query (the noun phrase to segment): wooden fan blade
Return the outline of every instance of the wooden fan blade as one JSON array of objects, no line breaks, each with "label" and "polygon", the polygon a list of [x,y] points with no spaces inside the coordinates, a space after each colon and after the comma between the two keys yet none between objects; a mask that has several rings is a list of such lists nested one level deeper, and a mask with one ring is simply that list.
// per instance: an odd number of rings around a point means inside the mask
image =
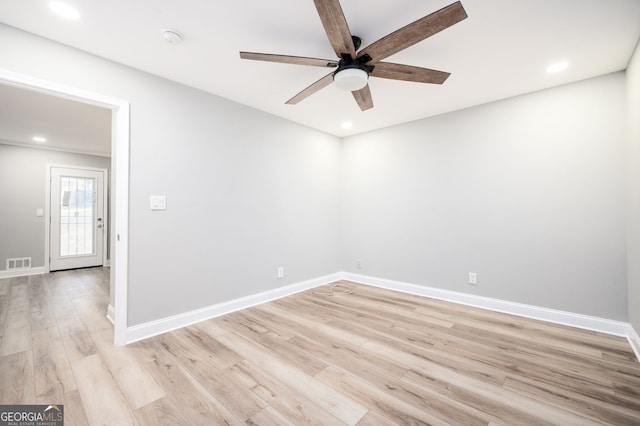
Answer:
[{"label": "wooden fan blade", "polygon": [[293,97],[286,102],[286,104],[296,104],[325,87],[333,82],[333,73],[330,73],[319,80],[315,82]]},{"label": "wooden fan blade", "polygon": [[272,62],[304,65],[326,67],[338,67],[338,61],[313,58],[284,55],[247,52],[240,51],[240,57],[243,59],[255,60]]},{"label": "wooden fan blade", "polygon": [[365,111],[374,107],[373,103],[370,89],[368,84],[365,87],[357,91],[352,91],[353,96],[362,111]]},{"label": "wooden fan blade", "polygon": [[366,55],[370,56],[371,60],[366,63],[373,64],[380,61],[429,37],[467,18],[467,15],[461,3],[458,1],[418,20],[384,37],[361,50],[357,57],[361,58]]},{"label": "wooden fan blade", "polygon": [[436,70],[412,66],[385,62],[379,62],[375,64],[373,71],[370,74],[370,76],[382,78],[415,82],[437,84],[443,84],[450,75],[450,73]]},{"label": "wooden fan blade", "polygon": [[314,0],[315,5],[326,33],[335,52],[338,57],[342,58],[343,54],[348,54],[355,60],[356,54],[355,49],[348,25],[340,4],[338,0]]}]

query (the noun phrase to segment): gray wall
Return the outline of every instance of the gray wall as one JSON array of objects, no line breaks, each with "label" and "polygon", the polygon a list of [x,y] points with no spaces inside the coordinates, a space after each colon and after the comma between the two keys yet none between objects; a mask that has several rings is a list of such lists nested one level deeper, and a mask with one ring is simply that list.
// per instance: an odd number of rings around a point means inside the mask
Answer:
[{"label": "gray wall", "polygon": [[[339,213],[338,181],[340,148],[339,139],[200,91],[75,50],[0,24],[0,68],[131,101],[129,280],[129,326],[135,325],[331,273],[340,270],[338,229]],[[167,195],[167,211],[149,211],[149,196],[153,194]],[[285,267],[285,279],[276,279],[276,268]]]},{"label": "gray wall", "polygon": [[[131,101],[129,326],[343,270],[620,320],[627,320],[625,126],[625,75],[619,73],[345,139],[339,139],[193,89],[0,25],[0,68]],[[149,211],[150,194],[167,194],[168,210],[158,212]],[[466,283],[468,271],[479,273],[476,288]],[[284,265],[286,276],[281,281],[275,278],[276,267]],[[361,260],[363,269],[355,269],[355,260]]]},{"label": "gray wall", "polygon": [[627,85],[629,144],[629,167],[628,180],[629,192],[628,225],[628,298],[629,320],[636,332],[640,334],[640,43],[636,48],[633,58],[627,69]]},{"label": "gray wall", "polygon": [[[346,271],[618,320],[627,320],[626,244],[625,240],[626,188],[625,74],[618,73],[344,139],[343,144],[343,266]],[[468,285],[468,272],[478,273],[478,286]],[[363,264],[360,270],[355,267],[357,259]]]},{"label": "gray wall", "polygon": [[36,217],[36,209],[46,207],[46,163],[92,167],[110,169],[110,158],[7,145],[0,142],[0,270],[6,270],[6,258],[32,257],[32,267],[41,267],[45,265],[45,217]]}]

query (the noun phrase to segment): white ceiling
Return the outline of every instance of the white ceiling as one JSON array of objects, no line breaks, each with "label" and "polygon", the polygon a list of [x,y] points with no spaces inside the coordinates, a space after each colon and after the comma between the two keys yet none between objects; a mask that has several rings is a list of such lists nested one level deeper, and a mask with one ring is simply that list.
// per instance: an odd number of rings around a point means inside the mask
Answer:
[{"label": "white ceiling", "polygon": [[[112,114],[111,110],[77,102],[37,92],[4,85],[0,85],[0,143],[5,143],[31,146],[37,148],[51,148],[59,150],[104,156],[110,156],[111,146],[111,126]],[[46,138],[46,142],[37,142],[32,139],[37,136]]]},{"label": "white ceiling", "polygon": [[[46,0],[16,1],[2,0],[0,4],[0,20],[7,24],[121,63],[224,97],[337,136],[347,136],[625,69],[640,36],[640,0],[461,0],[469,18],[391,57],[387,61],[448,71],[452,76],[441,86],[371,78],[370,85],[375,108],[361,112],[351,95],[329,86],[296,105],[284,105],[286,100],[329,72],[325,68],[241,60],[238,51],[249,51],[335,59],[312,0],[249,0],[228,2],[205,0],[68,0],[82,14],[79,21],[67,21],[51,13]],[[363,47],[404,26],[453,2],[449,0],[342,0],[341,4],[352,33],[364,39]],[[161,31],[168,28],[178,29],[185,37],[180,45],[171,45],[162,40]],[[567,61],[570,67],[562,73],[546,74],[545,68],[556,61]],[[342,129],[341,124],[346,119],[353,123],[352,129]]]}]

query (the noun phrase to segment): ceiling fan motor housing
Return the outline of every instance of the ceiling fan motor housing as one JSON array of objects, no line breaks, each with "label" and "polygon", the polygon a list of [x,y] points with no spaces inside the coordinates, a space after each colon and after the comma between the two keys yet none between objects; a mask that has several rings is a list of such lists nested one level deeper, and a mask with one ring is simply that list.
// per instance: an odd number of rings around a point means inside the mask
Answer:
[{"label": "ceiling fan motor housing", "polygon": [[[369,74],[374,68],[364,64],[372,59],[367,55],[361,58],[357,57],[353,58],[349,53],[342,53],[337,69],[333,74],[333,79],[335,84],[338,89],[346,91],[354,91],[362,89],[367,85]],[[352,35],[351,37],[354,47],[355,52],[360,48],[362,41],[360,37]]]}]

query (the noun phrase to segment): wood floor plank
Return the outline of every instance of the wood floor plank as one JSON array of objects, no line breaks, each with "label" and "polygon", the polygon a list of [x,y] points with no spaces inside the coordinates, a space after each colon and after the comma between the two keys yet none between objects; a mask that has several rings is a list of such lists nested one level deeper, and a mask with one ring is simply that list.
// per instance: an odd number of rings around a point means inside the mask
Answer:
[{"label": "wood floor plank", "polygon": [[264,325],[269,329],[269,334],[273,335],[282,340],[287,340],[297,335],[296,333],[289,330],[284,324],[288,323],[288,321],[280,321],[278,316],[270,314],[259,309],[259,306],[241,311],[254,321]]},{"label": "wood floor plank", "polygon": [[101,424],[108,425],[114,424],[133,425],[138,423],[124,396],[112,376],[108,368],[97,353],[72,362],[72,366],[78,389],[89,423],[95,425]]},{"label": "wood floor plank", "polygon": [[223,424],[234,425],[241,424],[240,420],[233,416],[226,407],[192,377],[180,365],[180,360],[170,353],[159,339],[149,339],[148,341],[138,342],[133,345],[140,354],[142,359],[146,360],[145,366],[147,371],[151,372],[156,380],[163,388],[170,403],[180,408],[182,414],[188,419],[190,424]]},{"label": "wood floor plank", "polygon": [[[314,376],[319,380],[338,391],[342,392],[350,396],[364,406],[369,407],[375,407],[381,415],[391,421],[401,424],[421,424],[440,425],[444,426],[450,424],[425,411],[399,400],[371,386],[366,382],[351,374],[343,370],[331,366]],[[365,413],[357,421],[361,420]]]},{"label": "wood floor plank", "polygon": [[295,426],[295,424],[290,422],[273,409],[268,406],[252,417],[245,422],[247,425],[260,426]]},{"label": "wood floor plank", "polygon": [[[475,378],[459,373],[453,369],[443,367],[429,361],[414,357],[414,355],[405,353],[394,348],[368,343],[368,349],[380,351],[393,358],[400,358],[413,367],[406,376],[412,377],[417,384],[433,382],[443,383],[450,387],[456,387],[465,391],[469,394],[475,394],[481,396],[483,400],[489,401],[493,406],[509,401],[509,410],[505,410],[504,414],[512,417],[514,413],[522,412],[528,416],[527,421],[534,419],[538,422],[544,422],[566,424],[571,424],[580,419],[583,425],[599,423],[590,419],[572,416],[564,410],[537,402],[537,401],[522,397],[515,393],[507,391],[501,387],[493,386]],[[501,419],[506,421],[510,421],[517,424],[523,420],[519,414],[513,418]],[[482,405],[475,407],[482,410]]]},{"label": "wood floor plank", "polygon": [[187,373],[218,401],[237,419],[245,421],[267,406],[252,394],[249,389],[244,388],[241,384],[222,369],[217,363],[215,358],[211,358],[206,351],[199,350],[186,338],[187,330],[180,330],[163,335],[159,340],[161,347],[172,356]]},{"label": "wood floor plank", "polygon": [[218,337],[223,343],[252,363],[264,369],[286,385],[294,389],[302,395],[312,400],[326,410],[347,424],[354,424],[361,419],[368,410],[366,407],[340,393],[323,383],[316,380],[302,372],[283,363],[267,350],[232,332]]},{"label": "wood floor plank", "polygon": [[218,322],[219,321],[212,320],[208,321],[203,321],[199,323],[192,325],[191,328],[196,329],[202,331],[215,338],[220,335],[227,333],[229,330]]},{"label": "wood floor plank", "polygon": [[32,332],[32,342],[34,365],[35,402],[42,404],[51,404],[62,403],[65,394],[77,389],[76,383],[73,374],[66,352],[57,328],[52,329],[39,329]]},{"label": "wood floor plank", "polygon": [[85,426],[89,424],[78,389],[65,394],[63,399],[65,422],[65,426]]},{"label": "wood floor plank", "polygon": [[18,277],[14,278],[10,278],[12,284],[9,292],[10,302],[9,311],[19,311],[26,310],[30,308],[30,300],[29,281],[30,277]]},{"label": "wood floor plank", "polygon": [[332,365],[337,366],[356,373],[360,377],[372,380],[389,377],[394,378],[401,378],[408,371],[407,367],[380,357],[373,353],[362,351],[356,346],[345,344],[340,344],[333,342],[329,342],[321,338],[309,338],[301,336],[296,336],[288,341],[291,352],[300,352],[312,354],[317,357],[325,361],[325,366]]},{"label": "wood floor plank", "polygon": [[147,405],[166,396],[165,393],[156,382],[152,375],[147,372],[139,362],[132,348],[124,347],[115,347],[113,344],[113,330],[103,330],[98,332],[93,332],[93,340],[106,365],[125,396],[129,406],[134,410]]},{"label": "wood floor plank", "polygon": [[[436,392],[443,397],[456,401],[460,401],[466,405],[482,411],[492,418],[489,424],[518,425],[554,424],[553,421],[546,420],[527,410],[522,410],[517,405],[491,397],[491,393],[485,395],[486,389],[471,389],[464,386],[452,385],[446,381],[435,378],[428,375],[410,370],[402,380],[407,382]],[[568,424],[580,424],[578,420]]]},{"label": "wood floor plank", "polygon": [[0,404],[31,404],[35,400],[35,396],[33,374],[33,362],[31,350],[14,353],[0,357]]},{"label": "wood floor plank", "polygon": [[175,405],[169,398],[164,397],[162,398],[135,410],[134,414],[141,425],[151,425],[174,426],[180,425],[187,426],[193,424],[184,414],[180,407]]},{"label": "wood floor plank", "polygon": [[202,331],[197,327],[191,327],[175,331],[175,335],[180,337],[191,344],[195,348],[194,351],[206,353],[209,360],[215,360],[216,366],[222,370],[242,360],[240,356],[221,343],[213,337]]},{"label": "wood floor plank", "polygon": [[37,311],[42,309],[44,305],[49,305],[49,298],[47,293],[45,290],[45,281],[42,275],[35,275],[29,277],[28,285],[29,297],[29,306],[32,311]]},{"label": "wood floor plank", "polygon": [[90,332],[86,327],[84,323],[73,309],[56,312],[54,308],[54,314],[56,317],[59,330],[68,356],[71,361],[77,360],[95,354],[97,350],[91,336]]},{"label": "wood floor plank", "polygon": [[258,343],[263,347],[267,347],[272,351],[284,362],[310,375],[313,375],[325,368],[328,365],[310,353],[297,351],[292,351],[289,342],[279,337],[268,328],[269,322],[261,321],[263,328],[267,332],[256,332],[255,329],[243,325],[249,317],[253,323],[257,321],[248,312],[242,315],[232,314],[228,316],[224,320],[226,326],[238,334]]},{"label": "wood floor plank", "polygon": [[260,307],[269,312],[273,312],[279,315],[292,318],[293,319],[300,324],[311,330],[320,332],[320,333],[331,336],[335,339],[357,345],[359,345],[367,341],[368,337],[357,335],[350,332],[346,332],[339,328],[328,325],[324,322],[319,323],[313,320],[313,314],[308,310],[303,308],[293,309],[285,309],[275,302],[272,306],[271,304]]},{"label": "wood floor plank", "polygon": [[423,409],[441,420],[455,424],[469,425],[485,425],[492,420],[492,416],[484,410],[460,400],[448,396],[444,394],[438,389],[430,386],[419,385],[403,379],[391,381],[385,384],[386,389],[382,390],[400,400],[415,407]]},{"label": "wood floor plank", "polygon": [[7,295],[0,295],[0,339],[1,339],[4,333],[9,302],[9,299]]},{"label": "wood floor plank", "polygon": [[[634,406],[622,406],[610,403],[616,398],[599,398],[577,392],[573,392],[564,388],[551,385],[545,385],[541,384],[537,381],[524,378],[515,379],[510,377],[506,379],[504,388],[543,402],[548,404],[555,405],[576,413],[589,412],[591,417],[604,423],[608,423],[617,425],[632,424],[638,420],[636,414],[640,408],[639,404],[634,404]],[[561,405],[557,402],[561,400]]]},{"label": "wood floor plank", "polygon": [[370,409],[368,413],[357,423],[357,426],[397,426],[397,423],[390,420],[372,409]]},{"label": "wood floor plank", "polygon": [[453,368],[470,376],[484,381],[488,381],[500,385],[504,382],[505,375],[504,371],[490,364],[482,364],[472,361],[465,357],[458,356],[454,353],[441,351],[429,340],[425,339],[425,335],[419,332],[393,327],[389,330],[379,329],[374,332],[368,329],[362,330],[358,324],[347,324],[340,324],[340,328],[353,332],[355,334],[367,333],[371,336],[369,342],[374,341],[386,345],[390,345],[400,348],[404,351],[423,359],[428,360],[442,366]]},{"label": "wood floor plank", "polygon": [[[472,334],[489,336],[490,335],[497,339],[508,339],[515,342],[521,346],[526,346],[531,345],[532,340],[530,336],[522,330],[512,330],[504,328],[499,330],[492,326],[478,325],[478,323],[470,320],[461,320],[451,329],[460,329]],[[578,354],[584,356],[600,359],[602,358],[602,351],[583,344],[576,344],[568,340],[539,336],[535,341],[538,346],[542,345],[552,350],[564,352],[571,356]]]},{"label": "wood floor plank", "polygon": [[268,372],[257,366],[247,361],[243,361],[227,369],[230,373],[237,377],[260,398],[274,410],[289,421],[295,424],[316,424],[339,425],[345,423],[323,408],[291,387],[283,383]]},{"label": "wood floor plank", "polygon": [[[566,363],[559,368],[556,362],[542,356],[534,358],[516,349],[506,351],[498,350],[490,350],[480,347],[471,347],[467,344],[449,343],[444,345],[436,345],[435,349],[444,354],[450,354],[457,359],[466,359],[471,365],[488,366],[492,369],[497,369],[503,373],[503,382],[506,375],[517,376],[525,376],[534,377],[540,380],[568,387],[576,386],[591,390],[595,389],[613,395],[612,377],[596,366],[580,365],[573,363]],[[535,358],[535,362],[530,361]]]},{"label": "wood floor plank", "polygon": [[27,307],[19,310],[14,310],[9,308],[5,322],[4,330],[0,344],[0,357],[6,355],[26,351],[31,349],[31,313],[27,303]]},{"label": "wood floor plank", "polygon": [[83,322],[86,328],[91,332],[99,332],[103,330],[109,330],[113,328],[113,324],[106,318],[107,307],[103,304],[99,305],[94,303],[86,297],[79,298],[73,298],[72,301],[78,315]]},{"label": "wood floor plank", "polygon": [[0,279],[0,296],[4,296],[8,295],[11,287],[11,280],[9,279]]},{"label": "wood floor plank", "polygon": [[54,313],[51,300],[47,294],[46,296],[46,289],[41,289],[45,293],[43,297],[39,298],[31,308],[31,329],[34,330],[52,329],[57,328],[57,322]]}]

